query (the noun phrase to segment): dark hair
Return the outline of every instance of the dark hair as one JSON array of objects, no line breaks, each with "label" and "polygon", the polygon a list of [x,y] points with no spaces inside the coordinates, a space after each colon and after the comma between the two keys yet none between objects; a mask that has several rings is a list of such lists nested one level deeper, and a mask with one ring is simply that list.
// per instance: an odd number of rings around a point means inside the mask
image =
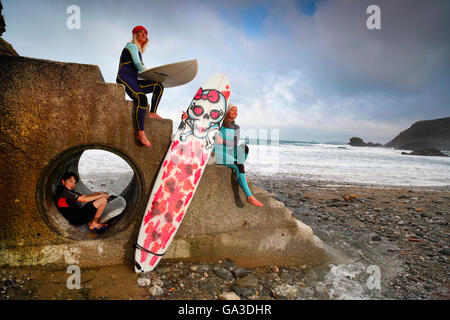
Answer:
[{"label": "dark hair", "polygon": [[71,177],[75,177],[74,178],[77,184],[79,180],[79,179],[78,175],[76,173],[72,172],[67,172],[62,175],[61,180],[65,180],[64,181],[71,178]]}]

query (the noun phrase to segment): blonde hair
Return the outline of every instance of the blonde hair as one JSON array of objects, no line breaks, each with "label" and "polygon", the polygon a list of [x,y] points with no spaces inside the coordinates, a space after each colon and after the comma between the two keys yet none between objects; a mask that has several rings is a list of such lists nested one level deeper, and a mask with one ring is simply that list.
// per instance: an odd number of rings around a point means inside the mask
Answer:
[{"label": "blonde hair", "polygon": [[137,33],[134,33],[133,35],[133,39],[130,41],[135,44],[136,44],[141,52],[144,53],[147,46],[149,42],[149,40],[148,35],[145,41],[142,45],[142,47],[139,43],[137,39]]},{"label": "blonde hair", "polygon": [[237,106],[229,102],[227,106],[225,116],[223,122],[225,126],[225,127],[229,127],[230,123],[227,118],[227,116],[229,112],[232,108],[236,108],[237,110]]}]

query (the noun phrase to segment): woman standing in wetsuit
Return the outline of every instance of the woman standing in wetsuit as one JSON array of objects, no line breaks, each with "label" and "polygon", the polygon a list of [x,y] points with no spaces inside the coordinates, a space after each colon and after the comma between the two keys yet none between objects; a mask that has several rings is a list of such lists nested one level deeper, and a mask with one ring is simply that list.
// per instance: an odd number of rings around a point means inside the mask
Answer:
[{"label": "woman standing in wetsuit", "polygon": [[239,184],[245,193],[247,198],[247,202],[257,207],[261,207],[264,205],[254,197],[250,191],[245,173],[244,163],[248,154],[248,149],[247,145],[238,145],[240,136],[240,127],[234,122],[238,115],[236,106],[230,103],[228,105],[227,112],[220,131],[216,138],[214,150],[217,164],[225,165],[231,168],[236,174]]},{"label": "woman standing in wetsuit", "polygon": [[129,97],[133,100],[136,107],[135,112],[135,117],[138,133],[136,139],[141,142],[144,146],[151,146],[150,142],[146,136],[144,130],[144,122],[147,110],[148,102],[146,94],[153,92],[150,111],[150,118],[162,118],[156,112],[164,89],[162,84],[158,82],[147,80],[138,80],[138,73],[146,69],[143,63],[142,56],[149,41],[148,36],[148,32],[144,26],[137,26],[132,30],[133,40],[126,45],[121,54],[120,59],[120,63],[118,72],[116,82],[125,86],[125,90]]}]

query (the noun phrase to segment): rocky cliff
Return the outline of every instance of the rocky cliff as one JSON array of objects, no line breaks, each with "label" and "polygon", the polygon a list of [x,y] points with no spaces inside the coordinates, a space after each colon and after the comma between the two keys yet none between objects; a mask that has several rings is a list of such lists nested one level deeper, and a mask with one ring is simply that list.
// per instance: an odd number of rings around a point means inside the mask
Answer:
[{"label": "rocky cliff", "polygon": [[415,123],[409,128],[403,131],[396,137],[385,145],[387,147],[391,147],[397,149],[413,150],[414,151],[428,149],[432,148],[440,150],[450,150],[450,117],[444,118],[431,120],[419,121]]},{"label": "rocky cliff", "polygon": [[[12,46],[12,45],[5,41],[4,39],[0,38],[0,54],[17,55],[19,55],[17,53]],[[3,8],[1,2],[0,3],[0,37],[6,30],[6,24],[4,18],[2,14],[2,10]]]}]

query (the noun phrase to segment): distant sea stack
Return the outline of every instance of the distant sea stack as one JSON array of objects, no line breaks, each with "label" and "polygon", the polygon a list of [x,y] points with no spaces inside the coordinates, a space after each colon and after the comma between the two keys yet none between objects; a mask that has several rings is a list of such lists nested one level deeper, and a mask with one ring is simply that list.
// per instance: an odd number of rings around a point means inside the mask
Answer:
[{"label": "distant sea stack", "polygon": [[350,137],[350,142],[348,144],[352,146],[361,147],[383,147],[383,145],[379,143],[373,143],[371,142],[365,143],[361,138],[357,137],[352,137],[351,139]]},{"label": "distant sea stack", "polygon": [[432,120],[419,121],[415,123],[409,128],[403,131],[396,137],[384,146],[389,147],[396,149],[399,149],[417,151],[428,149],[446,150],[446,151],[450,150],[450,117],[443,118]]}]

